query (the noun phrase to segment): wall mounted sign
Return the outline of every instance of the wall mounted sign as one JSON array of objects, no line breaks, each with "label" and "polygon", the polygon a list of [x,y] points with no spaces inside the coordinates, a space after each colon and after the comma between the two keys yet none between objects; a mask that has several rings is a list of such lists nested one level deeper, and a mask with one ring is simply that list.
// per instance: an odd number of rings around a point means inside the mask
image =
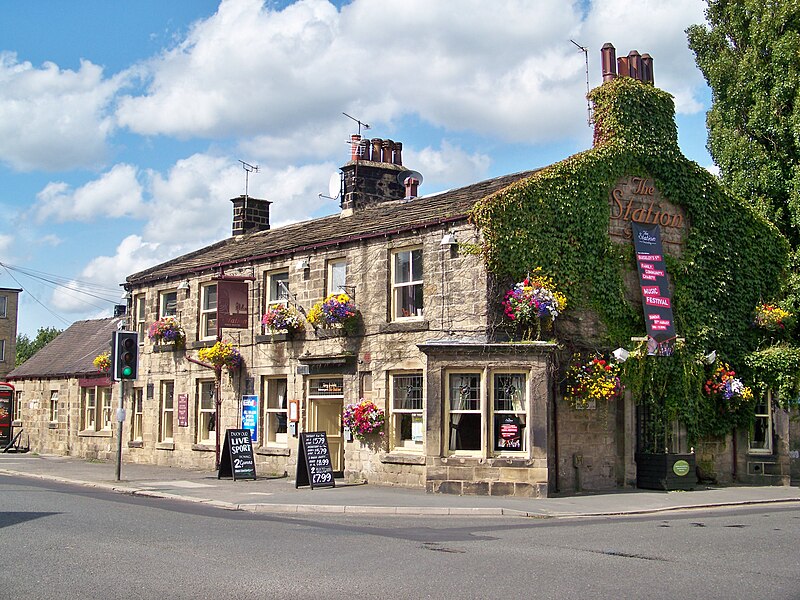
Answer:
[{"label": "wall mounted sign", "polygon": [[217,281],[217,313],[218,323],[220,328],[238,328],[243,329],[248,327],[248,283],[221,279]]},{"label": "wall mounted sign", "polygon": [[252,442],[258,442],[258,395],[244,395],[242,398],[242,409],[241,418],[242,428],[250,431]]},{"label": "wall mounted sign", "polygon": [[178,397],[177,409],[178,419],[178,427],[189,427],[189,416],[188,418],[189,410],[189,394],[179,394]]},{"label": "wall mounted sign", "polygon": [[690,469],[689,463],[685,460],[677,460],[673,465],[673,471],[676,475],[681,477],[685,476],[689,473]]},{"label": "wall mounted sign", "polygon": [[648,342],[648,354],[653,355],[668,356],[673,353],[675,337],[674,321],[668,280],[662,246],[659,225],[645,226],[633,222],[632,227],[634,235],[634,246],[642,298]]}]

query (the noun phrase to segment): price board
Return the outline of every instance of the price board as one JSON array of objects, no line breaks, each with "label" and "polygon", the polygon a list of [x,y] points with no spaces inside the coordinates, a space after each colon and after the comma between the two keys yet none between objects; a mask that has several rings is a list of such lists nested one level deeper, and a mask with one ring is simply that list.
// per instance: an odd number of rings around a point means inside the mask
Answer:
[{"label": "price board", "polygon": [[256,479],[256,471],[251,437],[249,429],[226,429],[222,453],[220,459],[218,475],[218,479],[225,477],[232,477],[234,481],[238,479]]},{"label": "price board", "polygon": [[335,487],[327,437],[325,432],[308,432],[300,434],[299,453],[297,463],[297,469],[295,481],[295,488],[308,485],[313,489],[317,487]]}]

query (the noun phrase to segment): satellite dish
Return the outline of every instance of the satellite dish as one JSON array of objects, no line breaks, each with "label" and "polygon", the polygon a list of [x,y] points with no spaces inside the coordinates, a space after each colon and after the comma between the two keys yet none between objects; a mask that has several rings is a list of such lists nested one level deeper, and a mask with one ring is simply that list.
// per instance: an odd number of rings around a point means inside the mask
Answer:
[{"label": "satellite dish", "polygon": [[420,172],[412,170],[406,170],[399,173],[397,177],[398,183],[401,185],[405,185],[405,181],[408,177],[412,177],[418,180],[419,184],[422,184],[423,180],[423,176]]},{"label": "satellite dish", "polygon": [[329,181],[329,197],[334,199],[338,198],[341,192],[341,174],[337,171],[332,174]]}]

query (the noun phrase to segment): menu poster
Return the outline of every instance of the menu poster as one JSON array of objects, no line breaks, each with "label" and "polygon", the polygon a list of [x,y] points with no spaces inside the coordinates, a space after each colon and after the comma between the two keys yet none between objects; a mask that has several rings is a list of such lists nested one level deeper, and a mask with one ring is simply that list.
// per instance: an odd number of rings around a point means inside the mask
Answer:
[{"label": "menu poster", "polygon": [[663,252],[659,225],[647,227],[633,222],[634,244],[648,340],[648,355],[667,356],[672,355],[676,337],[669,285]]}]

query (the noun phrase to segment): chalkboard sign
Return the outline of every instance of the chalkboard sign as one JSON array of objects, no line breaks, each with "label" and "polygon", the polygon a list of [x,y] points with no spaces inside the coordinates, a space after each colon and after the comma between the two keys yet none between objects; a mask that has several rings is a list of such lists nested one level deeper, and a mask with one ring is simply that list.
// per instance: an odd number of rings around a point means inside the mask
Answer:
[{"label": "chalkboard sign", "polygon": [[308,432],[300,434],[299,453],[295,483],[296,487],[310,485],[311,489],[318,487],[335,487],[327,437],[325,432]]},{"label": "chalkboard sign", "polygon": [[249,429],[226,429],[223,447],[219,465],[218,478],[227,477],[232,477],[234,481],[238,479],[256,479],[256,474],[252,443]]}]

